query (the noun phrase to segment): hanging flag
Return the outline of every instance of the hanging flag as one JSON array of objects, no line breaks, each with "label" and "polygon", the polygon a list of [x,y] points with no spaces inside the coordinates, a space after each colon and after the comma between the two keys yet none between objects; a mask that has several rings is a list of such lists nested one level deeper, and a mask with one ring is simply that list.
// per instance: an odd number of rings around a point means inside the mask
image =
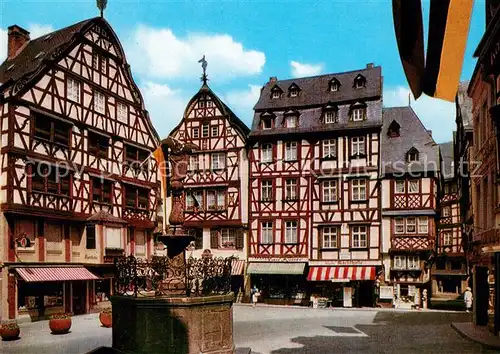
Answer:
[{"label": "hanging flag", "polygon": [[395,32],[400,56],[405,74],[409,85],[415,99],[421,96],[422,90],[421,83],[425,68],[423,33],[423,24],[421,0],[393,0],[393,13]]},{"label": "hanging flag", "polygon": [[429,28],[427,50],[427,57],[424,64],[423,27],[421,0],[393,0],[393,10],[394,24],[399,53],[408,83],[416,100],[423,92],[430,96],[450,101],[454,101],[458,88],[474,0],[431,0],[430,5]]},{"label": "hanging flag", "polygon": [[458,89],[464,56],[465,48],[468,35],[473,4],[474,0],[431,0],[430,8],[428,42],[426,65],[423,87],[423,91],[428,95],[434,97],[441,98],[448,101],[454,101]]},{"label": "hanging flag", "polygon": [[157,163],[159,174],[160,172],[161,194],[162,199],[165,199],[167,195],[167,185],[168,163],[167,159],[168,155],[168,146],[162,142],[156,149],[153,153],[153,155]]}]

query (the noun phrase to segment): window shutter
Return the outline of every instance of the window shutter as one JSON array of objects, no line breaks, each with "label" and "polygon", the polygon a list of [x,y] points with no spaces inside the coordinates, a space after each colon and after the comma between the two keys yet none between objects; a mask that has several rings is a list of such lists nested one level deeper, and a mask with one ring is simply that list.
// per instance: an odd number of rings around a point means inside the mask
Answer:
[{"label": "window shutter", "polygon": [[211,248],[215,249],[219,248],[219,242],[218,231],[216,230],[211,230]]},{"label": "window shutter", "polygon": [[236,249],[243,249],[244,245],[244,234],[243,230],[239,229],[237,230],[236,231]]}]

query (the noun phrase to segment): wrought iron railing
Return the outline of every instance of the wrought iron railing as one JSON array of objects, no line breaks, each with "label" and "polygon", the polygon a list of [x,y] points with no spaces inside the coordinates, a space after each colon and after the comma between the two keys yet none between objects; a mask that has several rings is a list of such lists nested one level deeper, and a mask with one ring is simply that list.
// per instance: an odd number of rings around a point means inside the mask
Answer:
[{"label": "wrought iron railing", "polygon": [[228,294],[231,290],[231,281],[232,263],[235,257],[224,258],[220,257],[188,258],[186,260],[182,257],[153,256],[150,260],[137,258],[133,256],[115,257],[115,273],[114,290],[115,294],[135,297],[142,296],[188,296],[193,297]]}]

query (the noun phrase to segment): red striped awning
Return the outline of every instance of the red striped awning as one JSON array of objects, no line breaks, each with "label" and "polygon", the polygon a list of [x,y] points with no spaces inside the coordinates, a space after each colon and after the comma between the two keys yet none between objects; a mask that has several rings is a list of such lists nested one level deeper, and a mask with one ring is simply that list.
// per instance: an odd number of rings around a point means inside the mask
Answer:
[{"label": "red striped awning", "polygon": [[347,282],[353,280],[375,280],[376,276],[375,267],[366,266],[340,267],[323,266],[315,267],[314,266],[309,268],[308,281],[345,281]]},{"label": "red striped awning", "polygon": [[233,260],[232,263],[232,275],[242,275],[243,273],[244,266],[245,262],[244,260]]},{"label": "red striped awning", "polygon": [[62,281],[85,280],[97,280],[99,278],[83,267],[37,267],[35,268],[16,268],[16,270],[23,280],[27,282],[41,282]]}]

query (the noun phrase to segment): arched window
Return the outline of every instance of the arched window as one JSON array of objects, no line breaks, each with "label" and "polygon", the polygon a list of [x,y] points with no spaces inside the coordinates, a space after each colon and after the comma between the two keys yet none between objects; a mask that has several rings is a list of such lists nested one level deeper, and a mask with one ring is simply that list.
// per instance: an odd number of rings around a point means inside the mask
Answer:
[{"label": "arched window", "polygon": [[400,125],[395,121],[393,121],[389,126],[388,131],[387,133],[389,137],[393,138],[394,137],[399,137],[400,135]]}]

